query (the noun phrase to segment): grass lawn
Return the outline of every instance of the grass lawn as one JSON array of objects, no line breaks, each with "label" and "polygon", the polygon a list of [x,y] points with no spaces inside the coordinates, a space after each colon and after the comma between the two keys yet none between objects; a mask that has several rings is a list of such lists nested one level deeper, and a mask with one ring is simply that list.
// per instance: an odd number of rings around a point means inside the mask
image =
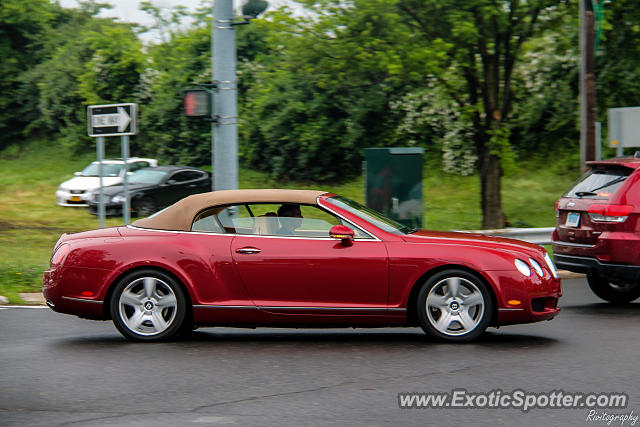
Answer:
[{"label": "grass lawn", "polygon": [[[0,153],[0,294],[8,297],[12,303],[20,303],[19,292],[36,292],[40,290],[42,271],[47,268],[52,249],[60,234],[98,228],[98,219],[83,208],[58,207],[55,203],[55,192],[59,184],[95,159],[95,154],[72,155],[50,140],[19,146],[12,146]],[[577,176],[560,170],[541,169],[544,165],[525,164],[503,180],[503,203],[505,212],[512,226],[525,227],[540,227],[553,226],[555,220],[554,205],[556,199]],[[424,169],[424,228],[441,230],[481,228],[479,180],[477,176],[463,177],[445,174],[439,170]],[[271,179],[263,173],[242,169],[240,173],[240,188],[283,188],[316,189],[331,191],[362,202],[364,198],[362,177],[340,184],[332,185],[290,181],[282,182]],[[107,227],[122,224],[122,218],[107,218]]]}]

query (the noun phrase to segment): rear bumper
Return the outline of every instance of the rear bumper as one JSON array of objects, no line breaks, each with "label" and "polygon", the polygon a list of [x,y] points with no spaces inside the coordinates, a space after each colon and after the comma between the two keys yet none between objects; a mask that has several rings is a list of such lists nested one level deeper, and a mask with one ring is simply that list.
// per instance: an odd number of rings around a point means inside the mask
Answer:
[{"label": "rear bumper", "polygon": [[554,256],[555,263],[558,268],[580,273],[585,273],[596,272],[603,277],[637,281],[640,279],[640,266],[624,264],[606,263],[602,262],[594,257],[576,256],[556,253]]}]

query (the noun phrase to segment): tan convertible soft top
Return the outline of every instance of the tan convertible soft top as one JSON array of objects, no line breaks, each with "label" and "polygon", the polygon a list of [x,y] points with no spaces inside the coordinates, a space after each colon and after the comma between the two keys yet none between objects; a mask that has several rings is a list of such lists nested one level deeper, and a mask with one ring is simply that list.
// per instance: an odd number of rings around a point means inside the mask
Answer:
[{"label": "tan convertible soft top", "polygon": [[318,196],[328,193],[324,191],[302,190],[267,189],[253,189],[249,190],[225,190],[191,195],[179,201],[162,211],[150,217],[137,220],[131,224],[137,227],[162,230],[189,231],[193,220],[197,213],[212,206],[245,203],[290,203],[315,204]]}]

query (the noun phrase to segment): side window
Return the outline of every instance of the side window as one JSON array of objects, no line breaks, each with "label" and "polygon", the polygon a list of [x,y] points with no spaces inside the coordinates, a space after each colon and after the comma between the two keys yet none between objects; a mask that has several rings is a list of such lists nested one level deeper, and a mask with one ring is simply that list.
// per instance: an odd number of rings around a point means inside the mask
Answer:
[{"label": "side window", "polygon": [[201,178],[205,175],[201,172],[197,171],[182,171],[175,174],[169,179],[174,180],[177,182],[185,182],[190,181]]},{"label": "side window", "polygon": [[340,219],[335,216],[334,215],[314,206],[301,205],[301,211],[303,218],[301,226],[296,231],[299,235],[311,237],[328,237],[329,231],[334,225],[343,224],[354,230],[354,238],[365,239],[373,238],[356,226]]},{"label": "side window", "polygon": [[134,162],[128,164],[128,171],[130,172],[134,172],[145,167],[148,167],[150,163],[146,162]]},{"label": "side window", "polygon": [[[329,213],[315,206],[284,203],[282,204],[251,204],[249,208],[254,216],[253,228],[250,234],[325,238],[329,237],[329,230],[335,225],[341,224],[341,220]],[[372,238],[370,236],[351,224],[346,224],[353,229],[355,238]]]},{"label": "side window", "polygon": [[224,233],[222,226],[218,220],[216,215],[219,209],[213,208],[202,212],[197,215],[191,227],[191,231],[200,232],[205,232]]},{"label": "side window", "polygon": [[168,180],[172,180],[178,183],[183,182],[185,182],[191,180],[190,176],[190,172],[186,171],[182,171],[174,174]]},{"label": "side window", "polygon": [[330,229],[335,225],[344,224],[354,230],[354,238],[361,239],[371,239],[371,236],[359,228],[315,206],[284,203],[285,204],[270,204],[257,203],[248,205],[243,204],[239,205],[212,207],[196,215],[190,231],[252,235],[291,236],[300,237],[328,238]]},{"label": "side window", "polygon": [[239,234],[250,234],[253,227],[253,218],[245,205],[234,205],[230,206],[224,207],[217,213],[217,218],[227,232]]}]

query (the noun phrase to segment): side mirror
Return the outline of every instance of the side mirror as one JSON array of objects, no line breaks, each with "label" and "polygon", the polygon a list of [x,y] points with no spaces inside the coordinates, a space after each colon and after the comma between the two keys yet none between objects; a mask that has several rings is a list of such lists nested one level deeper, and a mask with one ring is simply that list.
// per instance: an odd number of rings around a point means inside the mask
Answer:
[{"label": "side mirror", "polygon": [[169,181],[168,179],[167,184],[170,185],[176,184],[177,181],[172,179],[170,180]]},{"label": "side mirror", "polygon": [[75,171],[74,176],[82,176],[82,172],[76,172]]},{"label": "side mirror", "polygon": [[331,238],[340,239],[343,246],[347,247],[353,245],[354,231],[348,227],[344,225],[335,225],[330,229],[329,234]]}]

